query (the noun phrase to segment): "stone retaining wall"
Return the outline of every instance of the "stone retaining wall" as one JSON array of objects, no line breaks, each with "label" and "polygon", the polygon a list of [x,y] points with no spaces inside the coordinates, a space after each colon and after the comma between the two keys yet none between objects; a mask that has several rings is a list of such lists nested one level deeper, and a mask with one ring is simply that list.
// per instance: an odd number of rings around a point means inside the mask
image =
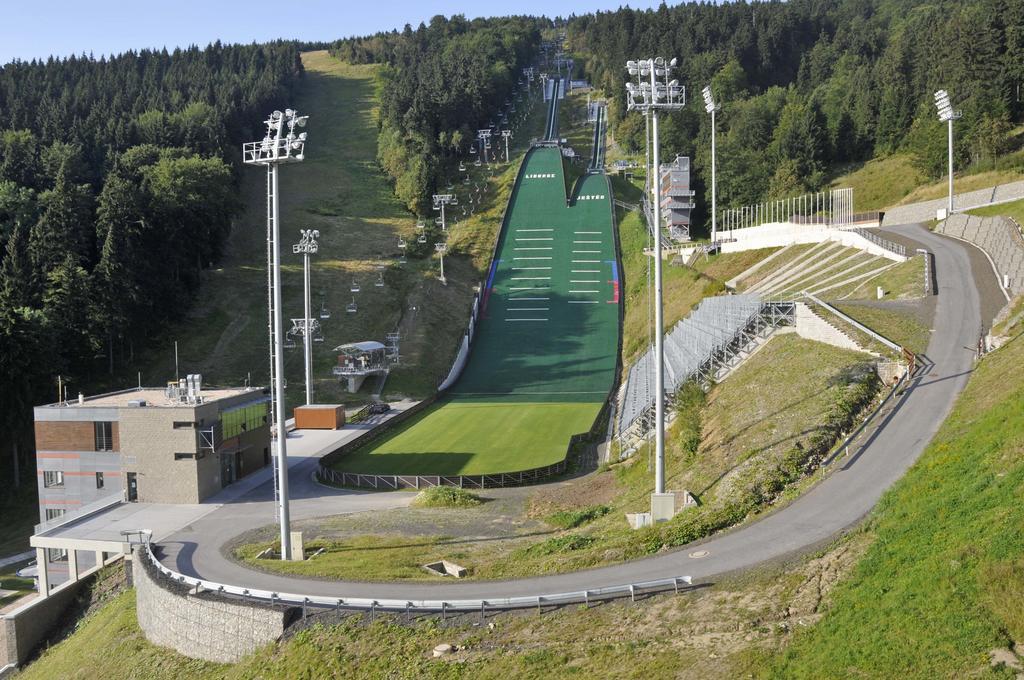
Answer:
[{"label": "stone retaining wall", "polygon": [[158,571],[150,560],[145,548],[135,548],[133,574],[137,596],[136,611],[139,625],[148,640],[154,644],[172,649],[185,656],[219,663],[233,663],[264,645],[279,640],[285,629],[299,614],[294,607],[276,606],[221,597],[209,592],[196,594],[192,588],[169,579]]},{"label": "stone retaining wall", "polygon": [[1024,293],[1024,240],[1018,227],[1014,222],[1002,216],[988,217],[960,214],[956,214],[938,224],[935,232],[956,237],[971,242],[984,250],[994,262],[998,273],[1000,285],[1004,285],[1004,277],[1008,278],[1007,290],[1014,296]]}]

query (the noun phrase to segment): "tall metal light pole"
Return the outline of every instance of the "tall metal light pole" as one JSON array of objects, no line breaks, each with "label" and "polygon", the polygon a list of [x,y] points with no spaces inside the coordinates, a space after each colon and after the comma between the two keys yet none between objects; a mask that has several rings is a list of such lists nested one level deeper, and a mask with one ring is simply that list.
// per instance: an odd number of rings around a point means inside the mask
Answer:
[{"label": "tall metal light pole", "polygon": [[305,126],[308,116],[300,116],[291,108],[283,112],[275,110],[266,121],[267,131],[262,141],[243,143],[243,163],[266,166],[267,170],[267,189],[268,273],[268,304],[271,375],[274,391],[271,420],[276,422],[276,439],[277,461],[276,471],[282,560],[289,559],[291,555],[288,495],[288,475],[286,443],[283,355],[283,321],[281,313],[280,242],[278,187],[278,166],[283,163],[301,162],[304,158],[305,132],[296,133],[295,129]]},{"label": "tall metal light pole", "polygon": [[304,276],[304,314],[302,328],[302,332],[304,340],[304,357],[306,404],[313,404],[312,379],[312,327],[310,280],[310,256],[318,252],[318,244],[316,240],[320,235],[319,230],[300,229],[301,237],[300,242],[292,246],[293,254],[303,254]]},{"label": "tall metal light pole", "polygon": [[717,241],[716,189],[716,112],[721,106],[715,102],[710,86],[706,86],[702,91],[706,110],[711,116],[711,205],[712,209],[711,222],[711,237],[712,247]]},{"label": "tall metal light pole", "polygon": [[947,214],[952,214],[954,210],[953,147],[953,121],[962,117],[962,111],[952,109],[948,92],[943,89],[935,92],[934,98],[940,121],[948,123],[948,171],[949,175],[948,204]]},{"label": "tall metal light pole", "polygon": [[663,57],[626,62],[627,73],[637,79],[626,84],[628,109],[650,112],[652,138],[651,147],[653,180],[650,184],[654,226],[654,259],[656,392],[655,398],[655,489],[652,498],[652,519],[658,521],[671,518],[673,502],[671,495],[665,493],[664,428],[665,421],[664,354],[663,337],[664,330],[663,307],[661,233],[659,138],[658,123],[658,110],[680,110],[685,104],[685,88],[675,80],[669,80],[671,71],[676,65],[675,57],[667,62]]}]

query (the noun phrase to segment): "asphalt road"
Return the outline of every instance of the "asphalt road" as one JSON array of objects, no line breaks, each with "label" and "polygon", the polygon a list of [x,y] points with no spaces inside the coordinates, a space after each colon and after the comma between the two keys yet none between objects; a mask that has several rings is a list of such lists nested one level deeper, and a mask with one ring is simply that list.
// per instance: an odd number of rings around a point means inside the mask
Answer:
[{"label": "asphalt road", "polygon": [[[511,581],[420,583],[388,583],[323,581],[255,572],[232,561],[222,553],[222,546],[241,533],[274,521],[270,484],[265,484],[233,504],[223,506],[161,543],[166,553],[162,563],[179,572],[220,583],[308,595],[419,600],[495,598],[542,595],[688,575],[698,582],[712,581],[719,576],[811,550],[859,522],[875,505],[881,496],[914,463],[950,411],[971,372],[981,324],[978,295],[965,245],[936,235],[919,226],[895,227],[934,252],[939,289],[932,336],[924,364],[901,399],[902,403],[860,450],[851,454],[838,469],[790,505],[751,524],[694,545],[646,559],[586,571]],[[292,518],[300,518],[394,507],[408,503],[411,494],[380,494],[327,490],[310,481],[317,461],[308,458],[295,467],[291,475],[293,495]]]}]

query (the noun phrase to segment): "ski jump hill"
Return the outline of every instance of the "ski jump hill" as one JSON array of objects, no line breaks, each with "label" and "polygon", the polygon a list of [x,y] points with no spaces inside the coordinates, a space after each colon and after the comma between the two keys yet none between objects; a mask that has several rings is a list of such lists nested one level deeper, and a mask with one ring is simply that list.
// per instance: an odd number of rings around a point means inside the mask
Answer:
[{"label": "ski jump hill", "polygon": [[[562,471],[571,437],[591,430],[614,385],[617,371],[620,333],[620,303],[619,272],[611,190],[606,176],[592,167],[567,196],[561,149],[556,140],[560,87],[557,81],[551,88],[545,139],[529,150],[519,170],[480,301],[479,320],[467,363],[457,381],[430,406],[371,444],[336,458],[330,465],[334,470],[369,475],[491,475],[535,470],[545,475]],[[516,482],[492,480],[488,486]]]}]

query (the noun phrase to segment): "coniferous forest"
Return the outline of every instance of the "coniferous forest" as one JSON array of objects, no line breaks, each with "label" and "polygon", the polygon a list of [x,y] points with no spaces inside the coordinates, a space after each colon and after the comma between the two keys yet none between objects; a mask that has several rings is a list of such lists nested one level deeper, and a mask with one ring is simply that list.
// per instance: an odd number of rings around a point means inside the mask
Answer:
[{"label": "coniferous forest", "polygon": [[[945,174],[946,139],[932,100],[934,90],[947,88],[964,119],[957,122],[956,167],[989,163],[1006,150],[1009,132],[1024,114],[1024,4],[1011,0],[826,0],[793,0],[789,2],[662,5],[657,11],[620,10],[576,17],[568,22],[570,49],[586,58],[577,66],[612,98],[611,113],[616,140],[635,152],[643,148],[644,120],[638,113],[625,114],[625,61],[654,56],[677,57],[680,65],[674,76],[687,87],[689,104],[684,111],[665,116],[661,132],[663,151],[692,156],[698,195],[702,195],[710,170],[710,118],[704,110],[699,91],[709,84],[723,107],[718,116],[719,198],[722,205],[742,205],[824,187],[834,166],[905,149],[911,151],[919,169],[932,178]],[[699,201],[697,220],[707,218]]]},{"label": "coniferous forest", "polygon": [[[303,75],[298,48],[289,43],[229,47],[218,43],[203,49],[130,52],[111,58],[74,57],[8,64],[0,70],[0,314],[0,372],[5,382],[0,394],[1,425],[23,467],[30,459],[31,405],[56,400],[56,375],[71,376],[81,384],[94,375],[110,371],[139,344],[185,312],[198,285],[200,271],[217,261],[239,205],[236,178],[241,143],[264,135],[260,122],[269,110],[284,105]],[[4,455],[4,477],[14,471]]]}]

